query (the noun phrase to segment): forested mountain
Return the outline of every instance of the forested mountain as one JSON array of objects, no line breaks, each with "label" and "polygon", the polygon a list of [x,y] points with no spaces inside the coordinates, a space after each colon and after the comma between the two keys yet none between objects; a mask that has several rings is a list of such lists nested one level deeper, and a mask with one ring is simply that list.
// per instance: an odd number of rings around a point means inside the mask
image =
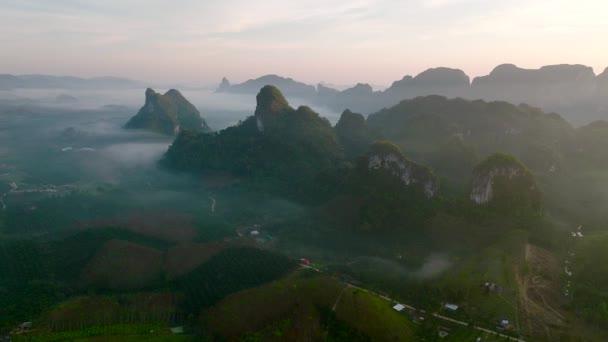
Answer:
[{"label": "forested mountain", "polygon": [[264,86],[257,96],[257,106],[254,115],[247,118],[242,122],[219,132],[210,134],[190,132],[186,130],[180,133],[165,155],[163,163],[171,168],[193,172],[216,171],[224,171],[237,175],[259,178],[272,178],[274,185],[280,188],[290,188],[294,183],[307,184],[320,172],[335,168],[344,157],[331,124],[308,107],[304,106],[295,109],[291,107],[278,89],[272,86]]},{"label": "forested mountain", "polygon": [[185,129],[196,131],[208,131],[210,130],[205,121],[201,118],[200,113],[180,92],[174,89],[169,90],[163,95],[157,93],[152,89],[148,88],[145,93],[145,103],[135,116],[126,123],[125,128],[130,129],[145,129],[168,135],[176,134]]},{"label": "forested mountain", "polygon": [[340,118],[335,127],[336,134],[340,143],[344,149],[346,156],[351,159],[363,155],[366,151],[373,138],[373,134],[367,125],[365,117],[358,113],[354,113],[349,110],[345,110],[340,117]]},{"label": "forested mountain", "polygon": [[479,205],[489,205],[496,209],[513,215],[526,214],[530,211],[537,213],[540,211],[542,194],[532,173],[520,162],[514,157],[500,153],[496,153],[486,158],[475,167],[472,179],[472,185],[470,197],[472,201]]},{"label": "forested mountain", "polygon": [[[504,102],[487,102],[480,100],[472,101],[461,99],[449,99],[439,96],[428,96],[404,101],[393,107],[382,110],[369,116],[367,122],[370,127],[378,132],[385,139],[395,142],[408,154],[417,159],[432,161],[432,153],[437,153],[440,146],[444,145],[454,137],[459,137],[463,144],[472,148],[481,155],[487,155],[497,152],[511,153],[521,159],[527,165],[539,171],[547,172],[558,167],[560,154],[572,151],[576,134],[574,128],[557,114],[543,112],[539,109],[524,105],[517,106]],[[440,162],[447,162],[444,157]]]}]

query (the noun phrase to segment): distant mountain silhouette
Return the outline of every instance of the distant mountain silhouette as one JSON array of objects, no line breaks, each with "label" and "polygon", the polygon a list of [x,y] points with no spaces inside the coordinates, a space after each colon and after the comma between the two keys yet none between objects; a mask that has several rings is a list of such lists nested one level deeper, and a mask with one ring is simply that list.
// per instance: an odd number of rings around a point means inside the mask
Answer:
[{"label": "distant mountain silhouette", "polygon": [[489,75],[478,77],[472,80],[461,70],[442,67],[429,69],[413,77],[408,75],[397,81],[384,91],[374,91],[370,85],[362,83],[341,91],[321,84],[316,87],[287,78],[271,75],[233,85],[224,80],[218,92],[255,94],[264,85],[269,84],[277,87],[288,96],[300,98],[314,104],[325,106],[340,112],[347,108],[353,111],[368,114],[395,105],[404,100],[421,96],[436,95],[469,99],[498,100],[518,104],[524,103],[541,108],[546,111],[558,112],[571,122],[578,125],[585,124],[598,119],[608,119],[608,68],[601,74],[596,76],[592,68],[582,65],[555,65],[545,66],[538,69],[524,69],[511,64],[503,64],[496,67]]},{"label": "distant mountain silhouette", "polygon": [[23,88],[44,89],[63,88],[70,89],[93,88],[124,88],[137,87],[142,86],[140,82],[124,78],[110,77],[82,78],[67,76],[35,75],[20,75],[0,74],[0,89],[5,90]]},{"label": "distant mountain silhouette", "polygon": [[225,78],[223,79],[221,84],[217,91],[220,92],[227,92],[247,94],[253,95],[258,93],[259,90],[266,85],[272,85],[278,88],[289,97],[308,98],[316,96],[317,91],[315,87],[301,82],[296,81],[290,78],[286,78],[275,75],[266,75],[256,79],[252,79],[240,84],[231,85],[229,81]]}]

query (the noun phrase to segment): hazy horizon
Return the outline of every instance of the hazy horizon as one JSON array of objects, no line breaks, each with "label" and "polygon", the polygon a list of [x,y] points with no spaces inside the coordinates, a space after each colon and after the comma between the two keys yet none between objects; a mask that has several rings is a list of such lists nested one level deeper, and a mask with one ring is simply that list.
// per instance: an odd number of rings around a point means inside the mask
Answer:
[{"label": "hazy horizon", "polygon": [[386,86],[406,75],[415,75],[429,68],[442,66],[461,69],[472,78],[487,74],[497,65],[507,63],[530,69],[552,64],[583,64],[594,68],[597,75],[608,66],[608,48],[600,43],[608,32],[608,24],[604,19],[608,4],[587,0],[577,2],[538,0],[530,1],[510,0],[497,3],[478,0],[413,0],[409,1],[371,0],[350,1],[336,0],[288,4],[274,0],[256,3],[233,0],[214,4],[188,0],[170,4],[159,1],[110,1],[62,0],[51,3],[39,0],[16,1],[8,0],[0,8],[0,38],[4,55],[0,63],[0,72],[14,74],[47,74],[85,77],[116,76],[157,83],[180,83],[212,85],[225,76],[232,82],[240,82],[267,74],[276,74],[309,83],[353,84],[359,82]]}]

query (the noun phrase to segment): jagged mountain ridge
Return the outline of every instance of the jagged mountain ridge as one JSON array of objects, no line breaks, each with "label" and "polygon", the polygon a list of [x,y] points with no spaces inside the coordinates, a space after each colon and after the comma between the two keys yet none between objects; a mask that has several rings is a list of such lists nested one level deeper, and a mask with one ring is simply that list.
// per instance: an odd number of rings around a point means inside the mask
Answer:
[{"label": "jagged mountain ridge", "polygon": [[419,96],[438,95],[470,99],[499,100],[517,104],[524,103],[541,108],[546,111],[558,112],[574,124],[585,124],[598,119],[608,119],[608,70],[596,76],[592,68],[582,65],[569,65],[565,64],[545,66],[538,69],[524,69],[511,64],[503,64],[496,67],[490,74],[470,79],[462,70],[442,67],[425,70],[416,76],[406,76],[395,82],[384,91],[374,91],[370,85],[362,83],[341,91],[320,84],[316,87],[300,82],[274,75],[268,75],[239,84],[227,86],[228,82],[223,82],[218,91],[222,92],[255,94],[260,87],[267,84],[277,86],[289,97],[300,98],[314,104],[326,106],[339,112],[347,109],[366,114],[398,104],[402,100],[415,98]]},{"label": "jagged mountain ridge", "polygon": [[145,93],[145,103],[135,116],[126,123],[125,128],[130,129],[145,129],[168,135],[173,135],[178,133],[182,130],[206,131],[210,130],[205,121],[201,118],[200,113],[178,90],[171,89],[164,94],[157,93],[153,89],[148,88]]},{"label": "jagged mountain ridge", "polygon": [[141,82],[124,78],[114,77],[79,78],[80,77],[45,75],[20,75],[0,74],[0,89],[7,90],[20,88],[41,89],[63,88],[66,89],[82,89],[101,88],[105,89],[124,88],[132,88],[141,86]]},{"label": "jagged mountain ridge", "polygon": [[429,168],[414,162],[405,157],[397,146],[391,143],[385,142],[376,142],[371,147],[366,157],[367,167],[370,171],[380,170],[384,170],[400,180],[405,187],[416,187],[428,198],[434,197],[439,189],[439,181]]},{"label": "jagged mountain ridge", "polygon": [[294,178],[303,183],[311,181],[319,172],[334,167],[343,156],[331,124],[308,107],[302,106],[296,109],[292,108],[277,88],[272,86],[264,86],[257,96],[257,106],[254,115],[248,117],[241,123],[212,134],[196,133],[188,131],[180,133],[165,155],[162,163],[171,168],[192,172],[203,172],[211,170],[226,172],[239,176],[274,179],[272,186],[291,188]]}]

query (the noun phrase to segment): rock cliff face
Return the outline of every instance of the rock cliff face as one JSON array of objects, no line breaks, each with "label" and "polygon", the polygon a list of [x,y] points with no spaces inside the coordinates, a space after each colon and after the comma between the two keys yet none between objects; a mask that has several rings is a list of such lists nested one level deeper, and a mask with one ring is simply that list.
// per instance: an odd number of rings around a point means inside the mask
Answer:
[{"label": "rock cliff face", "polygon": [[534,177],[525,166],[512,156],[501,154],[494,154],[478,164],[473,173],[472,186],[470,195],[470,199],[477,204],[481,205],[491,203],[497,200],[508,206],[527,207],[534,209],[539,209],[541,194]]},{"label": "rock cliff face", "polygon": [[476,175],[474,178],[470,197],[476,204],[484,204],[490,202],[494,196],[493,184],[494,178],[499,176],[511,179],[522,175],[523,171],[517,167],[512,166],[510,167],[498,167],[485,173]]},{"label": "rock cliff face", "polygon": [[287,111],[293,110],[289,105],[287,101],[280,91],[275,86],[267,85],[262,88],[256,97],[257,103],[255,114],[256,124],[259,132],[263,132],[267,126],[271,126],[276,119],[276,117]]},{"label": "rock cliff face", "polygon": [[439,182],[431,170],[424,166],[416,163],[406,158],[401,152],[397,146],[387,142],[378,142],[373,144],[367,157],[367,166],[369,170],[378,170],[382,169],[387,171],[394,176],[399,178],[406,187],[413,186],[417,187],[422,190],[427,198],[431,198],[436,195],[439,188]]},{"label": "rock cliff face", "polygon": [[224,78],[222,78],[221,82],[217,90],[217,92],[222,92],[231,87],[231,83],[229,81],[225,76]]},{"label": "rock cliff face", "polygon": [[163,95],[157,93],[152,89],[148,88],[145,94],[146,100],[144,105],[135,116],[130,119],[124,127],[128,129],[145,129],[168,135],[174,135],[185,129],[197,131],[206,131],[210,130],[205,121],[201,118],[200,113],[179,91],[172,89],[167,92]]}]

